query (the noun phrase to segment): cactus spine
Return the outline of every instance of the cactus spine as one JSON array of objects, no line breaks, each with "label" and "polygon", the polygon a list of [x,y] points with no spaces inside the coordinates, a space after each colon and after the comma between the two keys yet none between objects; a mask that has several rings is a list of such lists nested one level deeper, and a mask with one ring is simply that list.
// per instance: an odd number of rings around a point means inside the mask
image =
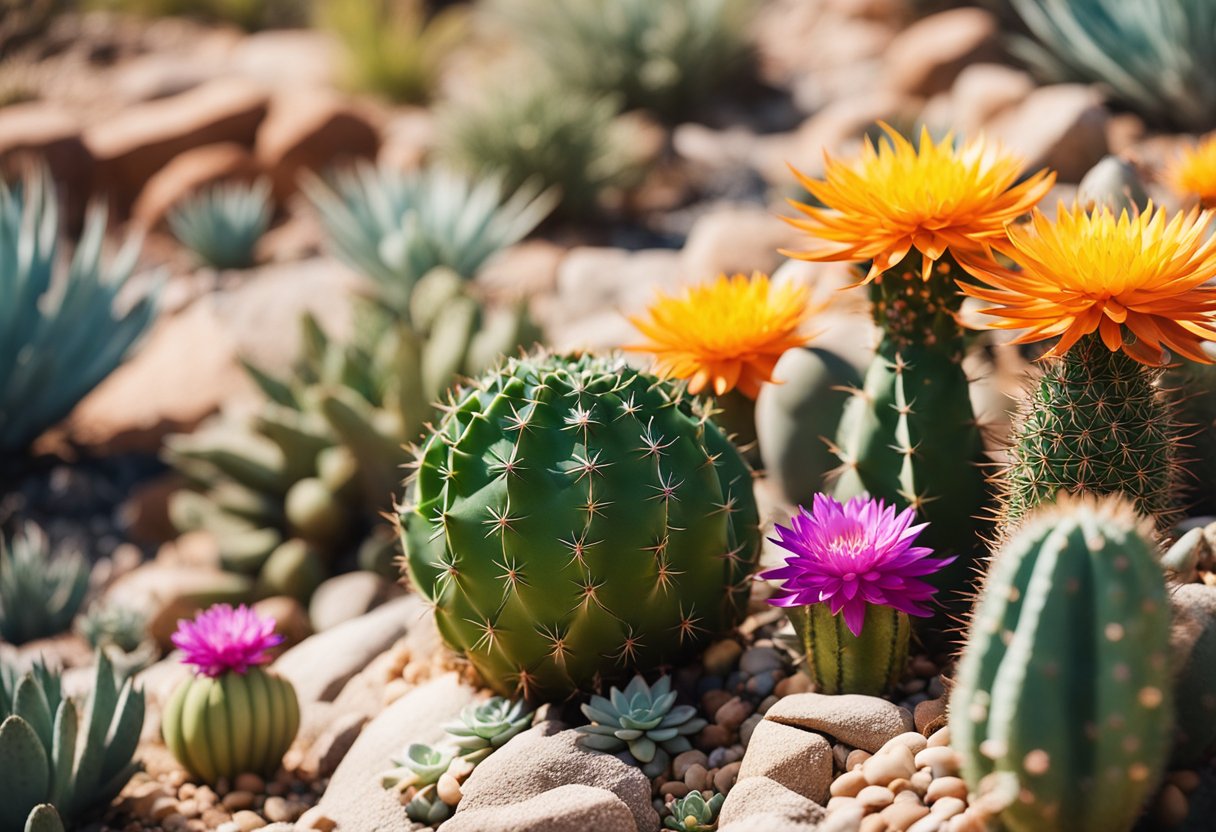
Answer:
[{"label": "cactus spine", "polygon": [[861,388],[845,405],[835,445],[842,464],[833,492],[840,501],[865,493],[917,511],[918,518],[930,524],[920,540],[939,554],[956,556],[957,560],[928,580],[944,592],[938,597],[948,606],[958,607],[974,569],[977,523],[987,504],[988,489],[980,466],[986,461],[982,437],[972,408],[968,380],[961,366],[965,348],[964,331],[955,318],[961,303],[952,279],[958,268],[948,253],[939,260],[929,282],[920,275],[921,254],[915,250],[898,266],[872,281],[873,316],[882,337]]},{"label": "cactus spine", "polygon": [[1006,526],[1014,525],[1037,505],[1053,500],[1061,490],[1071,493],[1122,494],[1131,499],[1138,511],[1154,518],[1165,529],[1173,518],[1173,498],[1180,470],[1176,459],[1178,439],[1173,406],[1156,386],[1161,372],[1140,363],[1122,352],[1110,352],[1095,334],[1083,337],[1063,357],[1047,359],[1013,432],[1010,464],[1004,473],[1001,515]]},{"label": "cactus spine", "polygon": [[852,693],[877,696],[891,691],[902,679],[909,649],[911,630],[910,617],[905,613],[890,607],[868,605],[861,634],[855,637],[845,624],[843,616],[832,614],[826,603],[786,608],[806,657],[805,670],[815,682],[819,693],[830,694]]},{"label": "cactus spine", "polygon": [[420,592],[433,603],[439,631],[502,694],[521,691],[530,697],[562,696],[633,668],[648,670],[694,650],[706,638],[736,623],[746,605],[759,541],[759,522],[747,467],[713,421],[698,415],[677,387],[631,369],[617,358],[541,356],[513,360],[459,395],[434,434],[424,444],[401,518],[410,577]]},{"label": "cactus spine", "polygon": [[949,718],[953,745],[963,757],[963,774],[972,790],[1005,780],[1013,799],[1000,818],[1009,832],[1124,832],[1131,829],[1162,771],[1168,753],[1171,728],[1170,610],[1161,566],[1156,557],[1151,528],[1124,499],[1071,498],[1032,514],[1005,544],[997,556],[975,614],[960,665]]},{"label": "cactus spine", "polygon": [[213,783],[221,777],[230,779],[241,773],[273,774],[298,732],[300,716],[298,699],[290,682],[255,666],[245,673],[227,672],[215,678],[197,674],[179,685],[165,709],[162,728],[166,744],[177,760],[194,776],[207,783]]}]

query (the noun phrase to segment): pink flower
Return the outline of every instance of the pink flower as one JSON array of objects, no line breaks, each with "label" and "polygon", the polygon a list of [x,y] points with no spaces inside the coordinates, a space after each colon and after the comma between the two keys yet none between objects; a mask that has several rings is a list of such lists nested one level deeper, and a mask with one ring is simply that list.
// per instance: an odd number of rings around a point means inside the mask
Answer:
[{"label": "pink flower", "polygon": [[271,661],[267,651],[283,642],[283,637],[275,633],[275,621],[268,617],[262,617],[243,604],[235,609],[227,604],[217,604],[197,614],[193,622],[182,618],[178,623],[178,628],[171,638],[173,643],[184,652],[183,663],[195,665],[197,673],[215,678],[229,671],[245,674],[252,666],[265,664]]},{"label": "pink flower", "polygon": [[911,545],[927,524],[913,526],[914,510],[910,508],[897,515],[894,507],[865,496],[853,498],[844,505],[825,495],[816,494],[811,513],[801,506],[789,529],[777,524],[778,537],[770,540],[790,552],[785,566],[760,573],[759,578],[785,582],[768,603],[783,607],[828,603],[833,614],[843,612],[846,624],[855,637],[861,635],[867,604],[892,607],[911,615],[926,617],[932,614],[927,603],[937,590],[919,578],[932,574],[955,559],[931,559],[932,550]]}]

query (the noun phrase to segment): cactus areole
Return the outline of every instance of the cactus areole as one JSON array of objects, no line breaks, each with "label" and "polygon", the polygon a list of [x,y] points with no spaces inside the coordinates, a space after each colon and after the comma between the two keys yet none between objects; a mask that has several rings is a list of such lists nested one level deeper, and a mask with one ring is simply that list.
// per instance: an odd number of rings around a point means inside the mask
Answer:
[{"label": "cactus areole", "polygon": [[758,516],[747,465],[713,421],[700,415],[679,388],[628,367],[618,358],[540,355],[511,361],[456,397],[436,431],[425,441],[401,517],[408,569],[414,586],[433,603],[438,627],[448,644],[467,656],[489,684],[501,693],[548,699],[675,660],[738,621],[745,607],[759,543]]}]

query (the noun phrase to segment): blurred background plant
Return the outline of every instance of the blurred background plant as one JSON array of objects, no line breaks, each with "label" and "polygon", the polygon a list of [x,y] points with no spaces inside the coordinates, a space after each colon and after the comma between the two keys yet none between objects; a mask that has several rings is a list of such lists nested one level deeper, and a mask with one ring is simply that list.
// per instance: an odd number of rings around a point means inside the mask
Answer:
[{"label": "blurred background plant", "polygon": [[75,630],[88,644],[92,649],[105,651],[118,674],[125,678],[152,664],[160,656],[158,647],[147,635],[147,616],[141,612],[115,603],[95,602],[76,619]]},{"label": "blurred background plant", "polygon": [[752,0],[500,0],[494,7],[564,86],[593,98],[616,95],[624,109],[646,108],[665,121],[676,121],[696,113],[746,73],[751,55],[748,27],[757,3]]},{"label": "blurred background plant", "polygon": [[269,180],[262,179],[250,184],[236,183],[219,184],[203,191],[184,201],[169,214],[168,223],[175,237],[193,253],[200,263],[216,269],[245,269],[256,263],[256,247],[270,224],[273,213]]},{"label": "blurred background plant", "polygon": [[1119,104],[1134,110],[1154,124],[1203,131],[1216,125],[1216,4],[1205,0],[1009,0],[1036,40],[1023,39],[1014,44],[1017,52],[1051,80],[1101,84]]},{"label": "blurred background plant", "polygon": [[[119,12],[153,18],[169,16],[190,17],[205,21],[230,23],[248,31],[272,28],[299,26],[307,24],[309,4],[298,0],[84,0],[83,5],[88,8]],[[317,0],[324,3],[330,0]]]},{"label": "blurred background plant", "polygon": [[108,263],[102,261],[106,218],[101,208],[92,209],[65,275],[54,275],[60,251],[60,225],[54,190],[46,172],[36,172],[15,188],[0,183],[0,298],[5,298],[0,307],[0,454],[20,452],[41,433],[65,417],[79,400],[118,367],[154,319],[156,291],[146,293],[122,309],[117,300],[133,272],[139,247],[133,239]]},{"label": "blurred background plant", "polygon": [[354,89],[380,95],[394,102],[421,104],[430,100],[436,91],[442,66],[449,53],[464,39],[468,31],[468,9],[461,4],[431,11],[424,0],[321,0],[315,4],[315,16],[320,26],[333,32],[344,46],[348,84]]},{"label": "blurred background plant", "polygon": [[7,541],[0,535],[0,638],[17,645],[68,631],[89,590],[90,566],[84,556],[75,549],[55,549],[42,529],[31,521]]}]

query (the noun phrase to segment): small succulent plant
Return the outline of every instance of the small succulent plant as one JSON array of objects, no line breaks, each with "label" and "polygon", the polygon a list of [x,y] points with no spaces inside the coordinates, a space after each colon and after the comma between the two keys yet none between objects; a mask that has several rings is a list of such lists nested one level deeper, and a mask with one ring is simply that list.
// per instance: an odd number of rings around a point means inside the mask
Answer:
[{"label": "small succulent plant", "polygon": [[168,223],[175,237],[193,252],[202,263],[216,269],[245,269],[256,263],[256,246],[268,227],[272,216],[269,181],[260,180],[254,183],[228,183],[215,185],[183,202],[169,214]]},{"label": "small succulent plant", "polygon": [[0,535],[0,636],[14,645],[59,634],[69,629],[89,589],[90,566],[84,556],[76,550],[54,551],[45,532],[31,521],[6,544]]},{"label": "small succulent plant", "polygon": [[[0,772],[0,831],[28,829],[27,822],[37,824],[34,829],[53,830],[57,814],[66,825],[73,825],[89,810],[109,803],[141,766],[132,760],[144,722],[144,696],[129,679],[120,684],[105,653],[97,653],[93,688],[83,703],[63,695],[60,675],[38,663],[21,676],[9,668],[0,667]],[[50,802],[55,812],[38,807]]]},{"label": "small succulent plant", "polygon": [[11,188],[0,181],[0,324],[0,455],[21,452],[39,435],[69,414],[76,403],[118,367],[155,318],[155,293],[146,293],[120,311],[116,301],[134,270],[139,246],[129,242],[108,264],[101,257],[107,217],[99,206],[90,211],[68,267],[60,275],[60,225],[54,190],[46,171],[28,177],[22,186]]},{"label": "small succulent plant", "polygon": [[716,793],[707,801],[700,791],[693,790],[687,796],[673,800],[668,806],[669,816],[664,818],[664,827],[680,832],[710,832],[716,828],[718,813],[725,799],[724,795]]},{"label": "small succulent plant", "polygon": [[147,630],[147,617],[139,611],[119,605],[95,603],[83,614],[76,619],[76,630],[89,644],[91,648],[104,650],[114,664],[116,670],[125,677],[140,670],[154,662],[160,654],[156,645],[149,637]]},{"label": "small succulent plant", "polygon": [[533,712],[523,700],[509,700],[497,695],[484,702],[472,704],[462,710],[459,720],[444,726],[444,730],[453,738],[463,757],[473,761],[478,761],[504,745],[512,738],[531,726]]},{"label": "small succulent plant", "polygon": [[671,690],[671,677],[664,675],[651,687],[639,674],[622,690],[612,686],[609,698],[593,695],[590,702],[580,708],[591,724],[577,728],[584,735],[579,739],[586,747],[607,752],[625,752],[651,777],[656,776],[666,768],[671,756],[692,749],[688,738],[706,726],[706,720],[696,716],[696,709],[688,705],[675,705],[677,693]]},{"label": "small succulent plant", "polygon": [[415,173],[401,173],[365,164],[335,176],[332,186],[315,177],[306,178],[302,186],[319,213],[337,257],[376,283],[381,300],[400,312],[407,312],[416,282],[433,270],[443,266],[464,278],[471,278],[492,255],[525,237],[554,209],[556,194],[542,193],[522,179],[505,188],[494,176],[475,180],[451,171],[434,168]]},{"label": "small succulent plant", "polygon": [[442,800],[439,796],[435,785],[431,784],[419,789],[406,805],[405,809],[407,817],[412,821],[430,826],[436,826],[449,818],[454,811],[453,807]]},{"label": "small succulent plant", "polygon": [[396,768],[383,773],[379,779],[383,788],[403,791],[411,787],[421,788],[435,784],[447,770],[457,755],[456,750],[419,743],[411,743],[403,751],[400,757],[391,759]]}]

